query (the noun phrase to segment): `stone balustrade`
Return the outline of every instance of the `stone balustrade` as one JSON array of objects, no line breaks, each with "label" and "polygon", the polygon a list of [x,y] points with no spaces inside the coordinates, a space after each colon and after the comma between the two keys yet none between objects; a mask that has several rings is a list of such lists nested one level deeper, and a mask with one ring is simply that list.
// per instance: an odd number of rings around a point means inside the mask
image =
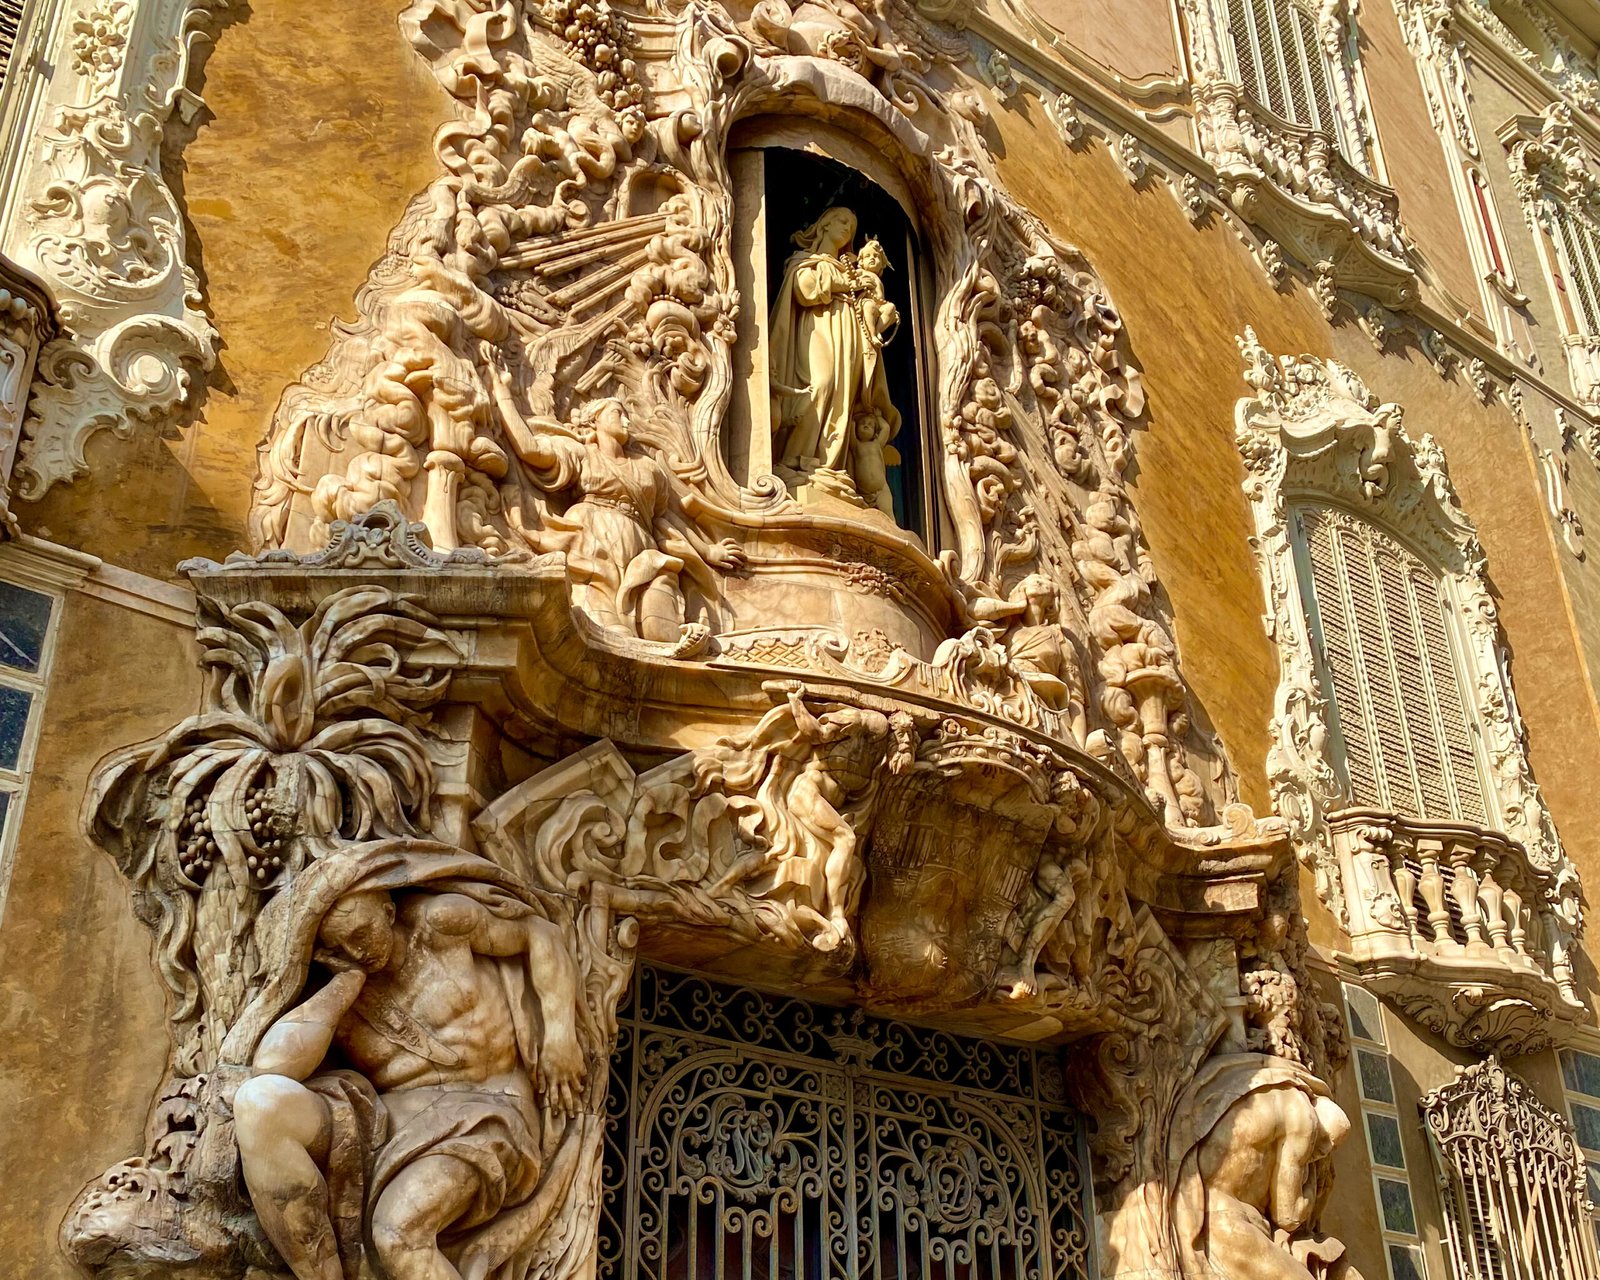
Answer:
[{"label": "stone balustrade", "polygon": [[1265,231],[1304,264],[1327,277],[1332,286],[1363,292],[1390,305],[1399,305],[1414,292],[1415,278],[1402,228],[1397,192],[1364,174],[1343,155],[1330,135],[1282,119],[1224,80],[1196,87],[1195,95],[1203,148],[1236,212]]},{"label": "stone balustrade", "polygon": [[1521,844],[1498,832],[1465,823],[1412,820],[1373,810],[1345,809],[1329,819],[1344,884],[1353,962],[1370,984],[1435,1033],[1462,1047],[1490,1047],[1505,1053],[1534,1051],[1561,1039],[1564,1027],[1583,1013],[1570,958],[1579,919],[1576,883],[1534,865]]}]

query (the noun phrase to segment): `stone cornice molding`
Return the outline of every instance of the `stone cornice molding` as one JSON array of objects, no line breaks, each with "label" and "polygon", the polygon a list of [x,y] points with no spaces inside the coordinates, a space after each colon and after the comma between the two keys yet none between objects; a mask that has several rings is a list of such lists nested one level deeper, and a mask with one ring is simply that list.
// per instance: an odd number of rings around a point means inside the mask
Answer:
[{"label": "stone cornice molding", "polygon": [[56,483],[86,473],[85,444],[95,433],[108,429],[125,438],[140,423],[164,423],[191,400],[195,376],[214,364],[218,337],[203,309],[198,278],[186,260],[183,214],[161,171],[163,135],[174,114],[189,116],[199,103],[186,85],[194,49],[207,38],[207,25],[228,0],[78,0],[67,22],[69,37],[24,182],[23,215],[12,235],[15,256],[44,280],[59,301],[63,334],[43,347],[16,471],[17,492],[34,500]]}]

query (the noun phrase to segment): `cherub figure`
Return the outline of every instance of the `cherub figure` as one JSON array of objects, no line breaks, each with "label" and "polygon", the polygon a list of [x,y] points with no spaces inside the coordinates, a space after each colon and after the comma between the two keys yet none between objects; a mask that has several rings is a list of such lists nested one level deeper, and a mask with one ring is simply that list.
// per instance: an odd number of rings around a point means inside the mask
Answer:
[{"label": "cherub figure", "polygon": [[887,468],[900,462],[898,453],[889,443],[894,428],[882,414],[870,411],[858,415],[854,423],[855,438],[852,462],[852,474],[861,497],[866,504],[893,518],[894,514],[893,496],[888,483]]},{"label": "cherub figure", "polygon": [[724,788],[730,793],[755,794],[761,811],[760,845],[725,874],[722,884],[738,884],[754,897],[791,901],[811,933],[811,945],[820,951],[836,951],[848,941],[867,873],[859,846],[895,736],[889,718],[876,711],[842,705],[817,716],[806,707],[799,687],[790,689],[785,704],[770,712],[747,740],[726,740],[727,751],[707,751],[697,763],[696,791]]}]

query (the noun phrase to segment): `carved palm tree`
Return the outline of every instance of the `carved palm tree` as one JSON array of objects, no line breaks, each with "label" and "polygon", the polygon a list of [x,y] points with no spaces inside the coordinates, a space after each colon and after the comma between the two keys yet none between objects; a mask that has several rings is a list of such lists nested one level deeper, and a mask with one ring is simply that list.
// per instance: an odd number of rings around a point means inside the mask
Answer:
[{"label": "carved palm tree", "polygon": [[207,679],[203,710],[157,739],[114,753],[97,766],[85,805],[85,825],[129,877],[139,914],[156,933],[159,967],[175,1001],[173,1017],[178,1070],[188,1075],[209,1069],[224,1036],[258,984],[254,923],[262,901],[304,866],[342,842],[416,835],[428,826],[434,775],[422,733],[426,710],[442,696],[450,675],[430,663],[452,644],[432,617],[403,595],[364,585],[336,592],[299,626],[275,607],[255,601],[224,609],[206,602],[198,638]]}]

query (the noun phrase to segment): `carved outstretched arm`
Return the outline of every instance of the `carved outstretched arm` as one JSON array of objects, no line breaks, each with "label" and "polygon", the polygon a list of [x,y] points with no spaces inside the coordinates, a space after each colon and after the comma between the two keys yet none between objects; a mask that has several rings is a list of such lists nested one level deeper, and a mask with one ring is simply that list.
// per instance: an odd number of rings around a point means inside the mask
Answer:
[{"label": "carved outstretched arm", "polygon": [[702,535],[692,522],[669,509],[655,521],[655,530],[659,544],[663,549],[688,561],[697,562],[707,568],[713,567],[726,571],[742,568],[745,562],[744,551],[734,540],[726,538],[713,541]]},{"label": "carved outstretched arm", "polygon": [[554,469],[562,459],[560,451],[562,440],[537,430],[523,415],[513,399],[505,374],[491,361],[490,369],[493,394],[496,408],[514,451],[525,464],[538,469]]},{"label": "carved outstretched arm", "polygon": [[1315,1121],[1315,1110],[1303,1095],[1283,1108],[1282,1140],[1277,1152],[1272,1189],[1271,1217],[1276,1227],[1292,1235],[1306,1225],[1314,1202],[1308,1187],[1318,1159],[1326,1153],[1321,1132]]},{"label": "carved outstretched arm", "polygon": [[818,741],[824,736],[824,728],[821,722],[813,716],[803,702],[803,688],[790,688],[787,694],[788,706],[796,722],[797,736],[804,741]]},{"label": "carved outstretched arm", "polygon": [[251,1063],[256,1074],[278,1074],[302,1082],[313,1074],[326,1057],[338,1024],[348,1012],[364,986],[366,974],[358,970],[345,970],[336,974],[326,986],[274,1023],[263,1036]]}]

